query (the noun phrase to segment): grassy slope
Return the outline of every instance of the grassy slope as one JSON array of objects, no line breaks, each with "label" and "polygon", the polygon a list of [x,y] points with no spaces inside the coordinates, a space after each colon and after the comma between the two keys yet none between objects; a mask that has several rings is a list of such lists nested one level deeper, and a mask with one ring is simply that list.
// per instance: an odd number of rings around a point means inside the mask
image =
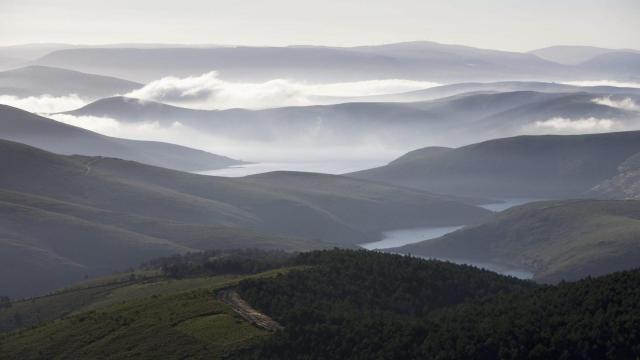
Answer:
[{"label": "grassy slope", "polygon": [[640,232],[640,201],[569,200],[565,201],[539,202],[516,207],[501,213],[478,225],[465,228],[440,238],[398,248],[392,250],[422,256],[469,260],[480,262],[496,262],[529,269],[535,273],[535,279],[546,282],[554,282],[563,279],[574,280],[590,275],[600,275],[637,266],[640,260],[640,244],[636,235]]},{"label": "grassy slope", "polygon": [[470,196],[495,197],[564,198],[579,196],[604,180],[618,173],[617,167],[627,159],[640,151],[640,131],[615,133],[563,136],[522,136],[492,140],[449,150],[434,151],[430,148],[416,150],[385,166],[349,174],[355,177],[442,193]]},{"label": "grassy slope", "polygon": [[143,84],[116,78],[78,72],[60,68],[41,66],[27,66],[21,68],[0,72],[0,93],[18,96],[36,96],[46,94],[54,96],[67,96],[71,94],[76,94],[82,97],[95,98],[110,96],[116,93],[125,93],[142,87]]},{"label": "grassy slope", "polygon": [[92,156],[108,156],[138,161],[143,163],[186,171],[207,170],[242,164],[241,161],[199,150],[173,144],[153,141],[143,141],[123,139],[105,136],[100,134],[76,127],[5,105],[0,105],[0,138],[27,144],[61,154],[80,154]]},{"label": "grassy slope", "polygon": [[244,248],[279,249],[297,251],[321,248],[325,245],[293,237],[267,235],[244,229],[222,226],[174,223],[151,218],[138,217],[21,193],[0,190],[0,260],[6,270],[0,278],[0,288],[11,291],[6,294],[14,296],[29,296],[52,290],[89,276],[103,275],[116,270],[121,270],[152,258],[177,253],[217,248],[221,249]]},{"label": "grassy slope", "polygon": [[49,321],[42,325],[0,335],[0,347],[5,358],[37,359],[42,358],[77,358],[150,359],[217,358],[251,345],[267,333],[246,323],[227,306],[215,299],[213,290],[234,284],[243,279],[270,277],[287,270],[275,270],[251,276],[238,276],[234,275],[174,280],[158,278],[152,274],[139,274],[132,280],[128,274],[84,284],[48,296],[16,303],[12,308],[0,310],[0,323],[3,330],[16,328],[16,314],[23,319],[23,326],[31,326],[43,321]]},{"label": "grassy slope", "polygon": [[407,227],[456,225],[476,221],[488,215],[488,211],[443,196],[392,187],[333,175],[289,173],[277,173],[242,179],[233,179],[195,175],[116,159],[57,155],[16,143],[0,141],[0,168],[7,169],[0,177],[0,245],[4,262],[22,276],[3,271],[0,281],[9,296],[34,296],[81,279],[86,275],[93,276],[125,269],[145,260],[170,253],[217,248],[250,248],[297,250],[319,249],[336,244],[348,246],[377,239],[384,230]]},{"label": "grassy slope", "polygon": [[[352,244],[379,235],[375,226],[387,229],[406,226],[452,225],[477,220],[488,215],[487,211],[439,196],[422,192],[372,184],[368,182],[335,176],[309,174],[309,185],[304,189],[287,190],[286,185],[273,186],[272,181],[233,179],[195,175],[110,158],[63,157],[9,143],[2,143],[0,165],[17,169],[0,177],[0,187],[20,192],[34,194],[111,211],[181,223],[216,225],[234,225],[272,232],[315,238],[328,242]],[[368,223],[353,221],[345,216],[352,210],[367,211],[370,219]],[[319,185],[310,182],[315,178],[320,183],[340,179],[339,184],[324,192],[316,191]],[[288,174],[275,175],[277,180],[285,184]],[[370,188],[355,195],[353,187]],[[424,216],[434,209],[439,209],[433,216]]]}]

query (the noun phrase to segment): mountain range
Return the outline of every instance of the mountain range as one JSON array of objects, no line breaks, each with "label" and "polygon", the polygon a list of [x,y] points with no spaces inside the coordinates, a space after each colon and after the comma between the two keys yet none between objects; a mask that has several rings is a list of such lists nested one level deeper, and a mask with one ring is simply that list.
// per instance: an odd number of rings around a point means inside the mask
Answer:
[{"label": "mountain range", "polygon": [[213,248],[253,247],[304,250],[334,245],[349,246],[380,238],[383,231],[402,227],[445,226],[474,222],[488,216],[491,212],[450,197],[377,184],[340,176],[305,173],[273,173],[237,179],[195,175],[113,158],[58,155],[14,142],[0,141],[0,166],[5,169],[0,176],[0,238],[3,268],[0,283],[13,297],[40,294],[82,278],[120,270],[157,256]]},{"label": "mountain range", "polygon": [[521,136],[491,140],[457,148],[429,147],[413,151],[382,167],[351,173],[352,177],[441,193],[480,197],[545,199],[582,197],[589,196],[589,191],[602,182],[618,174],[618,167],[626,161],[640,152],[640,131],[579,135],[555,135]]},{"label": "mountain range", "polygon": [[[244,46],[185,48],[77,48],[56,50],[36,60],[34,64],[59,67],[146,82],[166,76],[192,76],[216,70],[224,79],[260,81],[281,78],[288,78],[303,81],[333,82],[392,78],[419,79],[447,83],[465,81],[490,81],[529,78],[536,79],[593,80],[596,74],[612,79],[628,79],[638,74],[618,69],[620,59],[602,58],[596,63],[573,65],[567,65],[545,60],[532,53],[521,53],[491,50],[423,41],[371,46],[337,47],[303,46],[275,47],[256,47]],[[621,56],[633,63],[637,62],[633,52],[623,52]]]},{"label": "mountain range", "polygon": [[188,171],[216,169],[230,166],[243,164],[245,162],[182,146],[162,142],[129,140],[104,136],[96,133],[66,124],[5,105],[0,105],[0,139],[20,142],[61,154],[74,154],[113,157],[142,162],[148,164]]},{"label": "mountain range", "polygon": [[90,74],[59,68],[40,66],[28,66],[21,68],[0,72],[0,94],[22,97],[45,95],[58,96],[66,96],[74,94],[87,99],[96,99],[129,92],[143,86],[143,84],[111,77]]},{"label": "mountain range", "polygon": [[473,225],[438,238],[388,250],[397,253],[409,253],[415,256],[431,257],[478,264],[486,263],[501,264],[507,268],[526,269],[534,274],[534,280],[544,282],[574,281],[589,276],[597,276],[637,268],[640,257],[640,242],[636,239],[640,228],[640,201],[630,200],[562,200],[530,203],[504,211],[479,224]]},{"label": "mountain range", "polygon": [[194,110],[149,101],[120,97],[102,99],[65,114],[77,116],[107,117],[128,123],[156,122],[165,128],[177,122],[184,126],[212,136],[230,139],[295,144],[296,139],[320,146],[338,145],[353,146],[374,141],[389,148],[407,150],[421,146],[426,143],[449,146],[466,144],[494,138],[529,133],[544,133],[586,131],[581,129],[559,127],[552,121],[569,121],[595,119],[592,128],[587,127],[587,131],[596,132],[638,128],[639,111],[632,106],[640,102],[640,95],[608,93],[515,91],[495,93],[466,93],[433,100],[407,103],[357,102],[332,105],[287,107],[258,110],[235,109],[223,110]]},{"label": "mountain range", "polygon": [[610,53],[640,53],[640,50],[630,49],[613,49],[589,46],[575,46],[557,45],[534,50],[529,52],[541,58],[563,64],[572,65],[583,63],[592,59],[598,56]]}]

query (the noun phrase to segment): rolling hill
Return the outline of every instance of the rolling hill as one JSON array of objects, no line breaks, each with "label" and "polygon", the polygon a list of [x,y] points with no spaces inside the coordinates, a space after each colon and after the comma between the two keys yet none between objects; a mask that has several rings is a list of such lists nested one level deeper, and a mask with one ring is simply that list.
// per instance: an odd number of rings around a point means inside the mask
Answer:
[{"label": "rolling hill", "polygon": [[[273,269],[265,272],[228,272],[233,266],[222,267],[218,273],[195,273],[185,278],[174,278],[167,272],[149,269],[84,283],[45,297],[12,303],[0,310],[0,329],[22,329],[18,331],[0,333],[0,346],[9,358],[38,359],[42,357],[168,359],[192,358],[253,359],[290,359],[292,355],[307,358],[324,358],[328,352],[337,359],[380,358],[426,359],[497,358],[508,355],[514,358],[544,359],[565,357],[610,359],[635,358],[640,354],[636,331],[640,318],[637,303],[640,298],[640,272],[635,270],[551,286],[542,286],[467,266],[366,251],[333,250],[300,254],[282,262],[280,257],[265,264]],[[271,317],[284,326],[271,332],[250,324],[223,295],[231,293],[250,307],[253,313]],[[226,260],[222,257],[196,260],[196,264],[204,264],[216,268]],[[189,266],[199,254],[170,261]],[[244,257],[246,265],[266,256],[255,252],[256,258]],[[70,345],[69,337],[77,340]]]},{"label": "rolling hill", "polygon": [[[403,151],[429,144],[444,146],[454,146],[501,137],[532,133],[551,133],[573,130],[559,129],[544,125],[551,119],[560,118],[570,121],[584,119],[604,119],[611,122],[610,131],[616,128],[637,128],[640,114],[636,110],[617,107],[616,102],[640,103],[640,95],[625,94],[553,93],[529,91],[515,91],[500,93],[479,93],[463,94],[430,101],[403,103],[357,102],[333,105],[290,107],[255,110],[236,109],[224,110],[193,110],[152,102],[120,97],[102,99],[65,114],[77,116],[92,116],[113,118],[128,123],[136,123],[154,121],[167,128],[178,120],[183,126],[217,138],[272,143],[301,146],[356,146],[374,143]],[[594,132],[606,131],[609,129],[595,127]]]},{"label": "rolling hill", "polygon": [[253,47],[247,46],[208,48],[161,48],[151,49],[117,48],[67,49],[55,51],[35,61],[38,65],[56,66],[80,71],[107,75],[146,82],[166,76],[183,76],[197,75],[215,70],[225,79],[259,81],[280,78],[286,78],[305,81],[329,82],[393,78],[420,79],[442,82],[467,81],[471,80],[486,81],[522,78],[553,78],[559,76],[570,76],[574,70],[569,67],[544,60],[529,54],[480,49],[422,41],[374,46],[346,47],[295,46],[283,47]]},{"label": "rolling hill", "polygon": [[427,101],[465,94],[476,93],[485,93],[530,91],[546,93],[567,93],[584,92],[592,94],[609,95],[640,95],[640,89],[636,88],[608,86],[579,86],[553,82],[515,81],[504,81],[502,82],[468,83],[468,82],[437,86],[426,89],[394,94],[376,95],[353,98],[344,97],[342,98],[328,98],[324,101],[341,102],[412,102]]},{"label": "rolling hill", "polygon": [[104,136],[96,133],[62,123],[5,105],[0,105],[0,138],[23,143],[61,154],[75,154],[103,156],[121,158],[174,169],[189,171],[223,168],[228,166],[243,164],[244,162],[226,157],[182,146],[161,142],[129,140]]},{"label": "rolling hill", "polygon": [[141,88],[143,84],[111,77],[83,73],[66,69],[43,66],[29,66],[21,68],[0,72],[0,95],[12,95],[20,97],[37,96],[41,95],[64,96],[75,94],[83,98],[94,99],[111,96]]},{"label": "rolling hill", "polygon": [[492,140],[458,148],[444,149],[423,148],[409,153],[385,166],[353,173],[348,175],[357,178],[442,193],[470,196],[506,198],[534,198],[541,199],[581,197],[593,187],[605,180],[618,174],[618,166],[640,151],[640,131],[599,134],[562,136],[553,135],[535,136],[522,136]]},{"label": "rolling hill", "polygon": [[612,49],[589,46],[571,46],[561,45],[559,46],[552,46],[531,51],[530,53],[547,60],[569,65],[574,65],[582,63],[604,54],[618,52],[625,52],[640,53],[640,50],[626,49]]},{"label": "rolling hill", "polygon": [[636,268],[640,262],[640,243],[637,235],[640,231],[640,202],[631,200],[567,200],[561,201],[537,202],[516,207],[497,214],[482,223],[464,228],[439,238],[388,250],[393,252],[408,253],[414,255],[480,263],[495,263],[528,270],[534,273],[534,280],[544,282],[572,281],[590,276],[596,276]]},{"label": "rolling hill", "polygon": [[623,52],[621,51],[602,54],[588,60],[578,65],[578,67],[585,70],[600,76],[615,76],[616,78],[637,81],[640,73],[640,52]]},{"label": "rolling hill", "polygon": [[618,173],[610,178],[595,186],[589,191],[589,195],[597,198],[614,199],[631,199],[640,200],[640,153],[630,157],[618,166]]},{"label": "rolling hill", "polygon": [[[201,276],[177,281],[163,276],[157,272],[138,272],[121,274],[83,283],[50,295],[13,303],[11,308],[0,310],[0,346],[3,350],[2,356],[10,358],[35,359],[46,357],[90,358],[118,357],[125,358],[149,358],[178,359],[187,356],[194,359],[215,358],[227,358],[253,347],[270,333],[247,322],[229,306],[213,296],[213,291],[235,285],[245,278],[274,276],[284,273],[286,268],[253,275],[228,274],[215,276]],[[10,329],[31,327],[44,322],[34,333],[29,330],[5,332]],[[76,342],[77,346],[70,346],[65,339],[71,338],[84,340]]]},{"label": "rolling hill", "polygon": [[[349,246],[379,238],[383,231],[397,228],[464,224],[482,219],[491,213],[483,209],[457,201],[457,199],[336,176],[317,174],[279,173],[239,179],[220,178],[189,174],[112,158],[58,155],[17,143],[0,141],[0,166],[5,169],[0,176],[0,235],[4,264],[19,271],[20,277],[4,268],[0,282],[12,297],[38,294],[89,276],[94,276],[129,267],[147,259],[172,253],[214,248],[276,248],[290,250],[304,250],[335,245]],[[303,178],[299,188],[287,186]]]}]

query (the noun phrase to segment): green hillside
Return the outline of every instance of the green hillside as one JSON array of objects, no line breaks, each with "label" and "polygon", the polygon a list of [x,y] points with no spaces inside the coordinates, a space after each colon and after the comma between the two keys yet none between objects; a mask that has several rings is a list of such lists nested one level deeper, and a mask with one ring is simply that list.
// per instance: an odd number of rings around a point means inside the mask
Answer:
[{"label": "green hillside", "polygon": [[[0,139],[19,142],[60,154],[68,155],[79,154],[91,156],[107,156],[142,162],[148,164],[186,171],[209,170],[244,164],[245,162],[204,151],[164,142],[131,140],[111,137],[60,122],[0,103]],[[0,72],[0,85],[2,81]]]},{"label": "green hillside", "polygon": [[390,251],[416,255],[482,263],[498,263],[509,267],[524,268],[533,272],[535,281],[556,282],[562,280],[574,280],[590,276],[596,276],[636,267],[640,264],[640,201],[567,200],[533,203],[516,207],[500,213],[477,225],[467,227],[439,238],[405,246]]},{"label": "green hillside", "polygon": [[38,295],[82,279],[128,268],[155,257],[184,252],[211,249],[253,248],[298,251],[317,249],[338,245],[348,247],[380,238],[382,231],[405,227],[454,225],[482,219],[491,212],[448,197],[367,182],[339,176],[316,174],[280,173],[237,179],[195,175],[112,158],[57,155],[17,143],[0,141],[0,167],[7,170],[0,175],[0,265],[0,285],[5,295],[14,297]]},{"label": "green hillside", "polygon": [[302,272],[292,271],[281,277],[243,281],[240,286],[242,296],[285,326],[284,330],[260,344],[250,355],[255,359],[325,358],[344,359],[554,359],[634,359],[640,356],[640,310],[637,305],[640,300],[640,271],[636,270],[555,286],[532,286],[528,283],[463,266],[371,253],[333,253],[307,255],[318,267]]},{"label": "green hillside", "polygon": [[[102,283],[86,285],[63,291],[57,294],[16,303],[9,309],[0,310],[0,323],[5,329],[51,320],[43,325],[21,331],[0,334],[1,359],[56,359],[79,358],[139,359],[192,359],[219,358],[244,350],[269,333],[246,322],[229,307],[214,297],[214,290],[234,284],[245,277],[234,275],[205,277],[176,280],[153,276],[141,276],[130,280],[127,275],[126,280],[116,278]],[[282,271],[261,273],[255,277],[274,276]],[[15,319],[21,319],[17,325]]]},{"label": "green hillside", "polygon": [[[367,251],[329,250],[292,255],[281,252],[240,251],[203,253],[168,257],[152,261],[135,273],[127,273],[79,284],[49,296],[13,303],[0,309],[0,358],[39,359],[43,358],[176,359],[190,358],[275,359],[307,358],[355,359],[372,358],[433,359],[501,359],[524,358],[539,359],[562,358],[633,359],[640,356],[640,313],[637,304],[640,299],[640,269],[554,286],[540,285],[463,265]],[[276,320],[285,327],[271,333],[251,324],[220,296],[233,290],[255,310]]]},{"label": "green hillside", "polygon": [[385,166],[348,174],[353,177],[440,193],[468,196],[507,198],[535,198],[539,199],[562,198],[573,198],[581,196],[603,181],[618,174],[618,166],[640,151],[640,131],[564,136],[554,135],[524,136],[496,139],[452,149],[429,147],[413,151]]}]

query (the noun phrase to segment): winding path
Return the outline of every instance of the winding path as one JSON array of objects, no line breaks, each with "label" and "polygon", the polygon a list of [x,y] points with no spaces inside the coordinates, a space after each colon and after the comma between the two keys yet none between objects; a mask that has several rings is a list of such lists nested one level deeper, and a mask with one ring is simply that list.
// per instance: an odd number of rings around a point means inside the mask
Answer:
[{"label": "winding path", "polygon": [[217,292],[217,297],[223,302],[227,304],[237,313],[248,322],[265,330],[273,332],[284,329],[284,327],[264,313],[262,313],[255,309],[240,297],[238,293],[233,289],[224,289]]}]

